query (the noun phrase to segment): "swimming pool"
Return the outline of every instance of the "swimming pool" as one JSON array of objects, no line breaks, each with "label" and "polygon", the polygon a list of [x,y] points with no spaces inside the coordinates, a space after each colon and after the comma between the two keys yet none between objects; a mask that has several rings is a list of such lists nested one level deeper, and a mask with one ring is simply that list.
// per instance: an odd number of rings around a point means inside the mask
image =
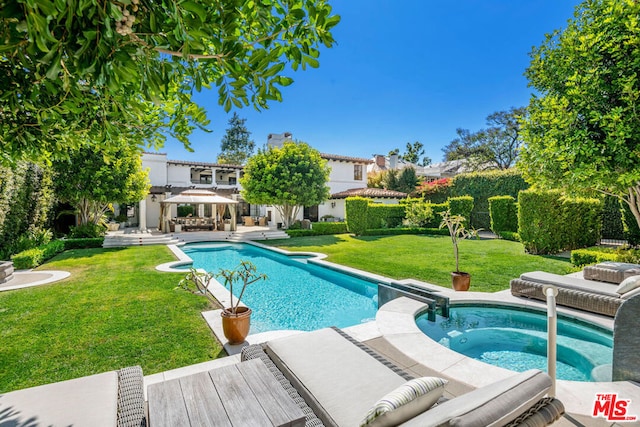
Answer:
[{"label": "swimming pool", "polygon": [[[519,372],[534,368],[546,371],[547,365],[546,355],[547,349],[547,322],[546,313],[522,308],[513,308],[502,306],[473,304],[452,306],[449,319],[437,315],[435,323],[428,321],[426,313],[417,317],[416,322],[421,331],[440,344],[455,351],[483,362]],[[599,366],[612,364],[612,335],[610,331],[582,321],[559,316],[557,328],[557,377],[564,380],[583,381],[595,381],[591,372]]]},{"label": "swimming pool", "polygon": [[307,262],[308,256],[293,255],[289,256],[248,244],[240,243],[196,243],[185,245],[182,249],[193,261],[193,266],[216,274],[221,268],[228,269],[235,268],[241,260],[250,260],[257,268],[258,272],[266,274],[269,279],[250,285],[247,289],[242,301],[252,309],[251,326],[250,334],[274,330],[289,329],[309,331],[331,326],[347,327],[374,320],[377,309],[377,284],[363,279],[328,268]]}]

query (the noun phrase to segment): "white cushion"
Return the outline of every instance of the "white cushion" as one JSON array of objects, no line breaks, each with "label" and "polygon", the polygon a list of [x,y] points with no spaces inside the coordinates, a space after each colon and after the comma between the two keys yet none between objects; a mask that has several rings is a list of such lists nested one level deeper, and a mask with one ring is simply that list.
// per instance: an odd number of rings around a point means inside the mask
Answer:
[{"label": "white cushion", "polygon": [[622,295],[639,287],[640,287],[640,275],[634,275],[636,276],[631,276],[622,281],[616,290],[616,293]]},{"label": "white cushion", "polygon": [[359,426],[380,427],[395,426],[427,410],[433,406],[443,394],[444,386],[449,382],[444,379],[436,377],[421,377],[409,381],[389,393],[380,399],[369,411]]}]

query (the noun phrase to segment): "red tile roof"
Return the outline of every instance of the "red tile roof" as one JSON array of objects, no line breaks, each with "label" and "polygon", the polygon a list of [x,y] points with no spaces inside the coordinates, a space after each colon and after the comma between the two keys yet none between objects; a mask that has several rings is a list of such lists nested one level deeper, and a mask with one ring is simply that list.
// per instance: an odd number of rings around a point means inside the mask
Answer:
[{"label": "red tile roof", "polygon": [[345,156],[332,154],[322,153],[320,154],[323,159],[330,160],[350,162],[357,163],[362,163],[369,164],[374,162],[370,159]]},{"label": "red tile roof", "polygon": [[351,189],[337,193],[332,194],[331,197],[333,199],[340,199],[349,197],[353,197],[360,196],[358,197],[377,198],[405,198],[408,196],[406,193],[378,188],[358,188],[354,189]]}]

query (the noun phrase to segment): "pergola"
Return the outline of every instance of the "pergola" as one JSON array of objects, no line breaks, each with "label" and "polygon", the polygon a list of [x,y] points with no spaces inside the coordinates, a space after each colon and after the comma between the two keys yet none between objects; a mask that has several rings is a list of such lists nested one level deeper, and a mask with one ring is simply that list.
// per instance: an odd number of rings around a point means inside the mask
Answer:
[{"label": "pergola", "polygon": [[[168,207],[172,204],[212,205],[212,215],[214,227],[217,230],[217,225],[215,220],[216,213],[220,213],[220,217],[224,214],[224,209],[228,205],[231,216],[231,230],[236,231],[236,209],[237,201],[221,196],[209,190],[194,189],[190,189],[161,201],[160,220],[160,230],[165,233],[169,231],[170,211]],[[214,204],[216,206],[223,206],[223,210],[220,212],[215,208],[213,208]]]}]

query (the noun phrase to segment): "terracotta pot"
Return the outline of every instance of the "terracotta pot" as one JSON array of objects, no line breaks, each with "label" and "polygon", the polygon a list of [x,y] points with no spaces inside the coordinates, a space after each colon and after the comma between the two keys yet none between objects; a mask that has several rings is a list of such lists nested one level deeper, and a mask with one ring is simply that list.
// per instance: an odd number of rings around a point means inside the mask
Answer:
[{"label": "terracotta pot", "polygon": [[455,291],[468,291],[470,286],[470,280],[471,278],[469,273],[463,272],[451,272],[452,280],[452,286]]},{"label": "terracotta pot", "polygon": [[239,344],[245,341],[246,338],[249,333],[251,310],[247,307],[238,307],[236,314],[232,313],[230,308],[225,309],[221,312],[223,331],[225,336],[230,344]]}]

